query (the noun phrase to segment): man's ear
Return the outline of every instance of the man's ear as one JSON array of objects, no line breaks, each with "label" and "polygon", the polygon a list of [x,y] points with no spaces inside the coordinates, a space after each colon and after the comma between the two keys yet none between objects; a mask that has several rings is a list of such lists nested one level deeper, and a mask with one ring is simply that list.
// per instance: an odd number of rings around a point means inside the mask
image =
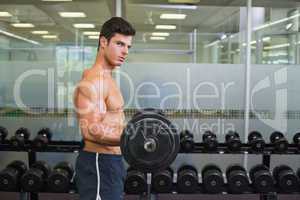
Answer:
[{"label": "man's ear", "polygon": [[101,36],[100,39],[100,47],[104,47],[107,46],[107,39],[105,37]]}]

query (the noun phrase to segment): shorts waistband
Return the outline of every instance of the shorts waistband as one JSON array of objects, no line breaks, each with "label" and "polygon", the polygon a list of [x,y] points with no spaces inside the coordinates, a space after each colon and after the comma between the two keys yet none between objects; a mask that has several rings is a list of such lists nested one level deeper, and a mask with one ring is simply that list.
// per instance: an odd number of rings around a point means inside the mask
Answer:
[{"label": "shorts waistband", "polygon": [[[107,159],[105,158],[110,159],[119,160],[123,159],[123,156],[122,155],[114,154],[98,153],[99,157],[104,158],[102,159]],[[79,150],[79,155],[80,155],[88,157],[95,157],[97,153],[96,152],[82,151],[84,150],[80,151]]]}]

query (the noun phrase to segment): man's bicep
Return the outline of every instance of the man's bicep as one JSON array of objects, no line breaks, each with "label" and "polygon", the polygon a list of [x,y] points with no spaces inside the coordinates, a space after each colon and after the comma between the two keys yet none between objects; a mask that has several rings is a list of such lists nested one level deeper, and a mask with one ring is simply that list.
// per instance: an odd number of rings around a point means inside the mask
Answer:
[{"label": "man's bicep", "polygon": [[84,103],[87,107],[87,112],[82,115],[81,118],[86,122],[88,126],[96,124],[101,123],[106,113],[106,105],[104,99],[94,98],[96,99],[89,99],[85,98],[86,99],[81,100],[86,102]]},{"label": "man's bicep", "polygon": [[81,95],[82,95],[90,101],[92,102],[96,100],[97,98],[97,92],[95,86],[89,81],[83,80],[81,81],[80,81],[76,87],[76,88]]}]

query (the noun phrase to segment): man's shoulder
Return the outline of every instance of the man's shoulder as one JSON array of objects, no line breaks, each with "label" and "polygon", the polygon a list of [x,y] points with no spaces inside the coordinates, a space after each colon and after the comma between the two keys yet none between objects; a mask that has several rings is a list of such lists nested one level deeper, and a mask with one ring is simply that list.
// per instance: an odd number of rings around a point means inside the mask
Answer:
[{"label": "man's shoulder", "polygon": [[103,72],[99,70],[89,69],[87,69],[83,71],[83,73],[81,81],[88,81],[92,83],[99,83],[104,81],[105,82],[107,83],[111,80],[106,76],[105,76]]},{"label": "man's shoulder", "polygon": [[[96,74],[98,73],[91,73],[91,71],[84,71],[83,74],[82,78],[79,83],[78,85],[82,93],[95,93],[96,94],[100,92],[106,96],[108,93],[109,86],[111,85],[111,79],[110,81],[108,77],[102,75],[102,73]],[[87,94],[85,95],[88,96]]]}]

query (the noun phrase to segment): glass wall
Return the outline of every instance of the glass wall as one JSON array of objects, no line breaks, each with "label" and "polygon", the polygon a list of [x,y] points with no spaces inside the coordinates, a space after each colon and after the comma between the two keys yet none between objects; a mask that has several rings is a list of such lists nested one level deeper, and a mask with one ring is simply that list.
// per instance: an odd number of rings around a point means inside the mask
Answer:
[{"label": "glass wall", "polygon": [[260,64],[299,64],[299,21],[300,17],[299,10],[299,5],[297,5],[297,2],[276,3],[273,5],[264,4],[259,1],[254,1],[254,4],[258,4],[261,10],[265,13],[263,23],[255,24],[253,26],[253,49],[252,56],[253,63]]},{"label": "glass wall", "polygon": [[133,22],[138,31],[133,50],[128,62],[163,62],[186,63],[242,63],[241,54],[232,51],[237,48],[244,42],[243,32],[245,25],[242,18],[245,14],[245,1],[240,1],[239,5],[235,4],[218,2],[202,2],[197,5],[175,4],[169,3],[165,1],[136,1],[132,0],[126,2],[126,16],[128,20]]},{"label": "glass wall", "polygon": [[[173,91],[185,90],[183,95],[192,97],[176,108],[178,99],[167,101],[164,108],[185,109],[208,109],[216,113],[224,112],[235,113],[240,116],[233,124],[243,133],[244,122],[246,77],[246,65],[247,1],[216,1],[202,0],[193,4],[172,3],[166,0],[136,0],[118,1],[102,0],[88,1],[84,0],[56,1],[41,0],[37,1],[24,0],[0,1],[0,107],[22,108],[23,106],[56,109],[72,109],[74,88],[84,70],[93,64],[97,51],[99,33],[102,24],[120,10],[122,16],[131,22],[137,31],[129,57],[120,70],[130,76],[135,90],[134,96],[144,95],[153,96],[152,90],[140,90],[138,83],[147,80],[154,80],[163,95],[155,101],[145,100],[137,101],[142,106],[162,105],[156,101],[163,101],[167,95],[174,95]],[[252,7],[252,25],[250,45],[251,51],[251,102],[250,110],[258,116],[263,113],[267,120],[272,120],[278,104],[287,106],[279,110],[281,114],[294,117],[287,120],[286,131],[296,132],[297,117],[298,103],[300,99],[298,87],[299,51],[299,4],[296,0],[284,1],[275,0],[270,3],[254,0]],[[284,87],[287,88],[287,100],[276,100],[276,83],[285,83]],[[250,129],[260,127],[268,132],[278,128],[252,118]],[[119,77],[121,82],[120,86],[126,101],[131,99],[123,77]],[[136,108],[136,104],[126,102],[127,108]],[[173,88],[163,87],[172,81]],[[197,98],[193,103],[193,94]],[[198,106],[191,106],[196,101]],[[162,73],[153,72],[154,69]],[[221,115],[214,115],[216,119]],[[265,86],[268,90],[262,91]]]},{"label": "glass wall", "polygon": [[[290,142],[292,141],[293,135],[299,131],[299,116],[300,106],[299,108],[300,92],[299,88],[300,82],[297,76],[300,74],[299,51],[300,40],[299,35],[299,23],[300,15],[299,11],[300,7],[299,2],[293,1],[283,2],[275,1],[271,4],[256,0],[253,3],[254,9],[252,15],[257,18],[256,7],[263,13],[263,20],[258,24],[254,18],[251,45],[252,52],[251,57],[251,80],[250,103],[250,110],[257,117],[250,122],[249,130],[260,130],[265,133],[267,139],[272,131],[277,130],[283,132]],[[264,109],[265,114],[262,114]]]}]

